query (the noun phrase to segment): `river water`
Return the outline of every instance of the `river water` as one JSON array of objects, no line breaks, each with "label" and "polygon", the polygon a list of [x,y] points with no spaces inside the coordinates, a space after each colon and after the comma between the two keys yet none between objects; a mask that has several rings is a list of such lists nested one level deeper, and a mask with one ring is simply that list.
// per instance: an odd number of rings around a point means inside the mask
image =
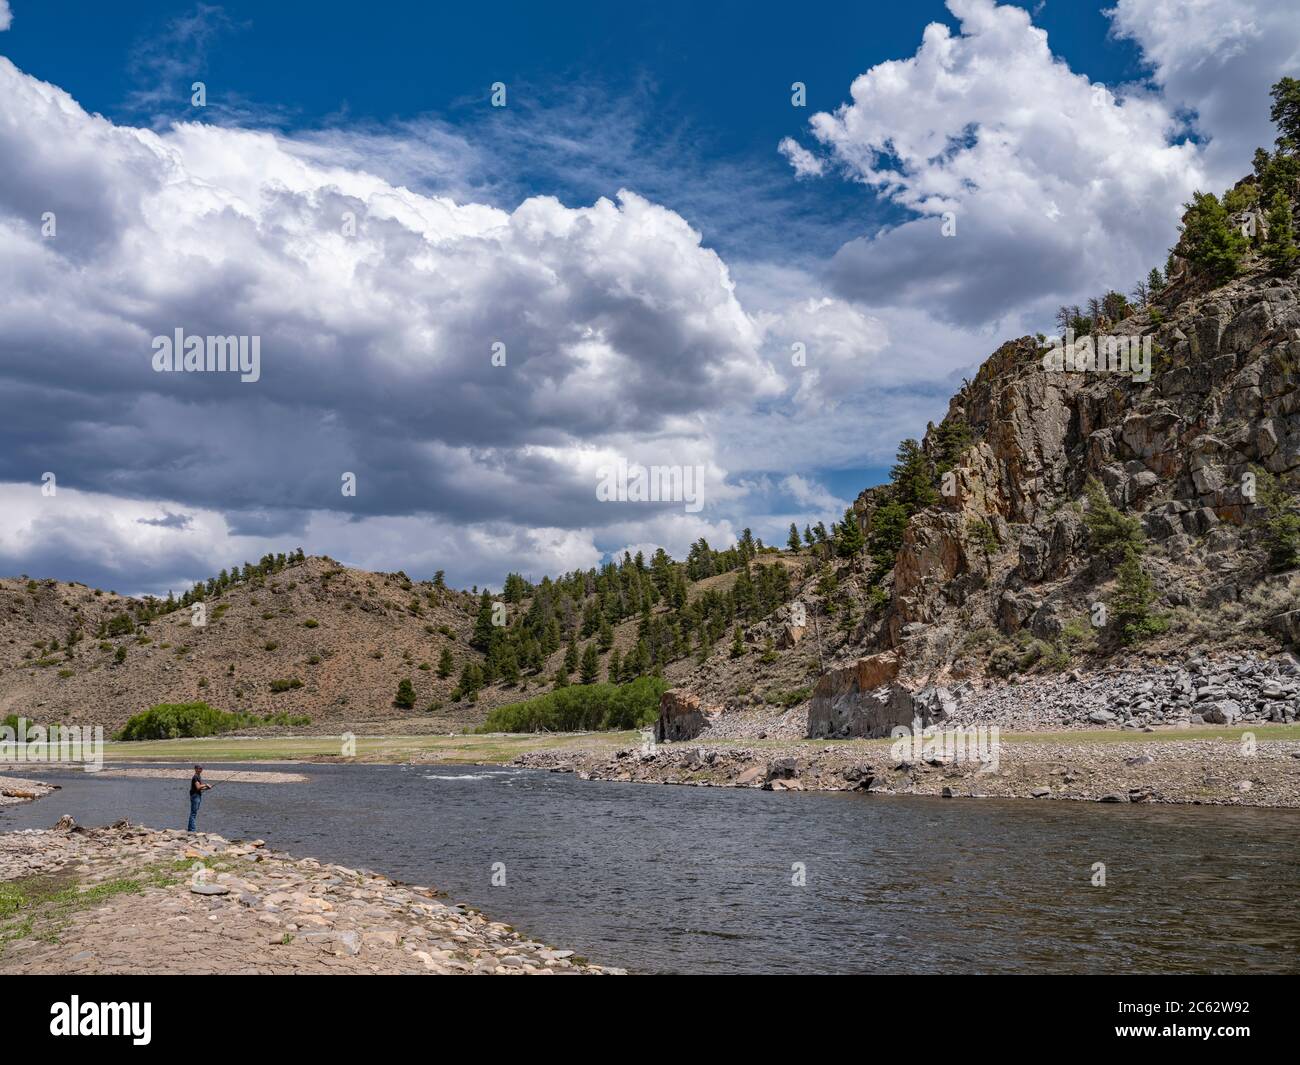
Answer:
[{"label": "river water", "polygon": [[[306,784],[221,784],[206,796],[199,827],[232,838],[264,838],[273,848],[379,872],[439,889],[538,939],[635,972],[860,973],[1008,973],[1297,972],[1300,963],[1300,811],[812,794],[580,781],[573,776],[498,767],[370,765],[294,765]],[[40,775],[63,789],[39,802],[0,809],[0,830],[51,826],[64,812],[91,826],[123,818],[157,827],[185,827],[188,781],[101,777],[70,770]],[[504,863],[505,886],[492,885],[495,863]],[[1105,864],[1105,886],[1094,886],[1095,862]]]}]

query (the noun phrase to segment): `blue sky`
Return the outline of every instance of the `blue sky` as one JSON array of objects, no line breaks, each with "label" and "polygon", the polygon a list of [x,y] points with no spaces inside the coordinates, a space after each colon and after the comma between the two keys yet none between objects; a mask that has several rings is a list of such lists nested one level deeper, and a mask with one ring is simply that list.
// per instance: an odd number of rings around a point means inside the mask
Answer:
[{"label": "blue sky", "polygon": [[[658,3],[649,11],[596,3],[491,5],[140,2],[128,5],[0,0],[4,151],[21,164],[0,176],[0,266],[21,280],[0,327],[0,382],[19,413],[0,432],[0,571],[60,576],[132,590],[165,590],[240,558],[298,545],[363,565],[493,584],[510,568],[536,573],[585,566],[625,547],[727,542],[744,527],[781,542],[787,524],[832,520],[861,489],[884,478],[897,440],[942,417],[950,394],[1002,340],[1048,326],[1056,303],[1132,285],[1175,239],[1179,203],[1196,187],[1220,188],[1246,171],[1254,144],[1268,142],[1266,84],[1294,68],[1299,32],[1268,3],[1193,0],[1175,11],[1160,0],[994,6],[992,0],[899,4]],[[260,333],[268,355],[257,387],[148,373],[148,337],[180,326],[203,334]],[[593,505],[593,468],[612,456],[704,466],[710,490],[702,512],[646,504]],[[510,369],[494,377],[477,354],[497,339],[510,347]],[[334,218],[349,208],[362,219],[358,243],[338,245]],[[332,486],[358,467],[363,490],[345,500]],[[32,234],[46,208],[60,218],[57,240]],[[58,472],[59,503],[36,492],[46,470]],[[942,210],[959,218],[957,239],[938,238]],[[507,84],[506,108],[487,102],[494,81]],[[790,106],[793,81],[807,84],[807,107]],[[206,83],[208,106],[190,106],[194,80]],[[806,367],[791,366],[794,343],[809,351]]]}]

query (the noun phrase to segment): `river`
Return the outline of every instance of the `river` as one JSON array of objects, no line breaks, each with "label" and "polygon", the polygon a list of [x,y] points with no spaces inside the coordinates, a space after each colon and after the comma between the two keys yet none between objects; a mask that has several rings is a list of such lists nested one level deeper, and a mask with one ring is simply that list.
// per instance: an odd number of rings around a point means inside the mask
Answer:
[{"label": "river", "polygon": [[[1032,973],[1297,972],[1300,963],[1300,811],[1213,807],[1122,806],[1053,801],[949,800],[585,782],[572,776],[495,766],[293,765],[307,783],[220,785],[205,798],[199,827],[232,838],[264,838],[274,849],[376,871],[439,889],[534,937],[632,972],[875,973]],[[70,770],[40,775],[63,789],[39,802],[0,809],[0,830],[51,826],[64,812],[91,826],[123,818],[157,827],[184,827],[188,806],[186,781],[101,777]],[[1095,863],[1105,863],[1105,886],[1094,886]],[[495,864],[503,864],[505,885],[492,885]]]}]

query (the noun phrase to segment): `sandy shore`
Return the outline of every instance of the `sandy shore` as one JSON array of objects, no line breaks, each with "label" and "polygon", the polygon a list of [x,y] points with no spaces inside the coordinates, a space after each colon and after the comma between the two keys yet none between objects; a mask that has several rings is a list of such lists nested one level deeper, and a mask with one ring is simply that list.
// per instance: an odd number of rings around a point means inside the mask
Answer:
[{"label": "sandy shore", "polygon": [[232,842],[215,835],[151,829],[122,823],[106,828],[84,829],[65,819],[53,830],[24,830],[0,835],[0,974],[265,973],[288,974],[485,974],[512,975],[621,973],[535,941],[469,908],[444,901],[430,888],[405,885],[381,875],[270,851],[262,841]]},{"label": "sandy shore", "polygon": [[660,744],[652,752],[633,746],[611,754],[599,749],[532,752],[516,758],[512,765],[576,773],[584,779],[797,791],[842,791],[951,797],[983,797],[1300,807],[1300,740],[1180,739],[1175,732],[1118,737],[1112,732],[1042,740],[1021,737],[1001,743],[995,771],[983,763],[942,757],[897,757],[888,742],[780,743],[764,746],[691,742]]}]

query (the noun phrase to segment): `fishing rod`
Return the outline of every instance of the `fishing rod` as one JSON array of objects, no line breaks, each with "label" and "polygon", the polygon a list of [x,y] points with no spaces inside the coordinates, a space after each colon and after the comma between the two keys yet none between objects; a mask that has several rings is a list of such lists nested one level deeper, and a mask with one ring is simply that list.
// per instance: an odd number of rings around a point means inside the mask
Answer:
[{"label": "fishing rod", "polygon": [[252,771],[239,771],[219,780],[214,780],[210,782],[204,781],[210,788],[222,783],[235,781],[233,780]]}]

